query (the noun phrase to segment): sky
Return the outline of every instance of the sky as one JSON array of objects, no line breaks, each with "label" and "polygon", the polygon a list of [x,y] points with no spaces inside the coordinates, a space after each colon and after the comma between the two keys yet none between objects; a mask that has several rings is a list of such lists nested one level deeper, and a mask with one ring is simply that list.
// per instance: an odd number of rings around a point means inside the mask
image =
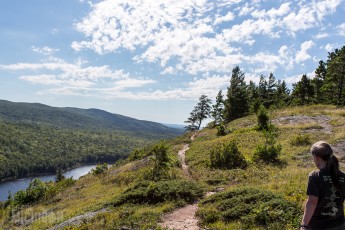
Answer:
[{"label": "sky", "polygon": [[97,108],[139,119],[171,124],[183,124],[203,93],[214,101],[220,89],[225,94],[230,82],[232,68],[238,65],[245,74],[245,80],[258,83],[261,74],[268,77],[271,72],[278,80],[285,80],[290,87],[304,74],[312,78],[320,60],[326,60],[328,52],[345,45],[345,0],[302,0],[298,1],[260,0],[246,1],[236,0],[40,0],[2,0],[0,8],[0,99],[18,102],[34,102],[60,107]]}]

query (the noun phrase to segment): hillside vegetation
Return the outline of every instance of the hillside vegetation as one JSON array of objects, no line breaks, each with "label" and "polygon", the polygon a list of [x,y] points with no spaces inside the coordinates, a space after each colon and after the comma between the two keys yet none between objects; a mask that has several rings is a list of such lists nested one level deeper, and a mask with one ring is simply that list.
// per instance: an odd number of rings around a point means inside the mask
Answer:
[{"label": "hillside vegetation", "polygon": [[92,109],[86,110],[74,108],[56,108],[40,104],[19,103],[15,103],[7,101],[0,101],[0,179],[24,177],[28,175],[43,173],[54,173],[58,170],[64,170],[78,166],[80,164],[86,164],[104,162],[114,162],[120,159],[127,157],[132,150],[143,147],[158,140],[171,138],[181,134],[180,130],[168,128],[158,123],[137,120],[132,118],[110,113],[100,110]]},{"label": "hillside vegetation", "polygon": [[181,134],[180,130],[167,127],[159,123],[134,119],[135,118],[127,117],[122,115],[110,113],[102,110],[96,109],[63,108],[53,107],[37,103],[18,103],[2,100],[0,100],[0,120],[13,123],[22,123],[44,125],[55,128],[80,129],[86,130],[101,131],[107,130],[108,131],[123,131],[132,132],[132,134],[144,135],[144,133],[163,135],[167,137]]},{"label": "hillside vegetation", "polygon": [[[345,143],[345,109],[333,106],[313,105],[312,106],[294,107],[270,111],[270,121],[274,128],[274,137],[268,137],[266,133],[258,127],[257,115],[253,115],[233,120],[225,126],[225,136],[217,136],[217,129],[206,129],[193,133],[189,133],[169,141],[147,146],[140,150],[133,151],[127,159],[107,169],[102,168],[98,173],[91,173],[72,183],[62,181],[48,185],[40,197],[32,203],[21,205],[24,197],[44,186],[38,185],[20,196],[15,196],[2,204],[0,211],[0,224],[5,229],[158,229],[162,215],[187,204],[198,202],[199,206],[196,214],[199,219],[199,224],[202,228],[213,229],[296,229],[300,221],[305,194],[308,173],[315,169],[309,153],[310,145],[321,139],[330,142],[343,165],[345,157],[344,149]],[[177,153],[185,144],[189,144],[189,149],[186,153],[186,162],[189,167],[187,172],[181,168]],[[273,159],[265,160],[261,154],[261,147],[268,144],[276,147],[277,155],[272,154]],[[212,162],[215,156],[222,156],[221,162],[231,162],[231,156],[235,156],[243,162],[239,165],[233,163],[231,167],[218,167],[218,161]],[[205,197],[206,191],[213,195]],[[270,143],[270,138],[275,140]]]}]

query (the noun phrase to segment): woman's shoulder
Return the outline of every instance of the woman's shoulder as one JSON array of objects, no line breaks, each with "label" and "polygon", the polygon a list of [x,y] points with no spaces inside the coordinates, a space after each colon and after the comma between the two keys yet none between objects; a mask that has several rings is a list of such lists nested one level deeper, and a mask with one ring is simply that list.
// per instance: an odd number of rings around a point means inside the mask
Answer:
[{"label": "woman's shoulder", "polygon": [[311,171],[309,174],[309,177],[314,176],[319,176],[320,174],[320,170],[313,170],[315,171]]}]

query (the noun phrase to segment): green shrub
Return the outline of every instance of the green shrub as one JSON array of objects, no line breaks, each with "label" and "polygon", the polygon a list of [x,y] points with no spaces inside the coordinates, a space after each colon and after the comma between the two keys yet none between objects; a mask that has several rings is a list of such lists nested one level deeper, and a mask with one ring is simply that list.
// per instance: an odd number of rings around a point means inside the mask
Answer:
[{"label": "green shrub", "polygon": [[269,115],[266,108],[262,105],[260,105],[257,115],[258,125],[258,129],[261,130],[268,130],[270,125],[269,120],[270,120]]},{"label": "green shrub", "polygon": [[47,182],[48,188],[45,193],[44,196],[44,200],[49,203],[50,202],[55,201],[51,199],[58,194],[58,193],[75,184],[76,180],[75,180],[71,177],[69,178],[64,178],[59,181],[54,183],[50,182]]},{"label": "green shrub", "polygon": [[279,158],[280,152],[281,154],[282,147],[280,144],[274,145],[267,145],[263,144],[261,145],[257,145],[253,157],[253,161],[257,162],[262,161],[266,163],[275,163],[279,161],[278,156]]},{"label": "green shrub", "polygon": [[40,179],[36,178],[31,182],[26,190],[21,190],[19,191],[15,194],[13,199],[14,199],[15,204],[20,205],[24,205],[34,203],[38,201],[44,197],[45,193],[48,189],[48,188],[47,184],[41,181]]},{"label": "green shrub", "polygon": [[298,205],[270,192],[252,188],[244,187],[246,188],[238,188],[231,191],[220,193],[212,196],[201,202],[199,206],[199,210],[197,212],[197,216],[201,218],[201,223],[204,225],[212,224],[218,221],[226,223],[239,221],[248,227],[248,229],[259,226],[265,227],[274,225],[277,226],[288,226],[286,225],[297,227],[299,223],[299,218],[301,214],[301,209]]},{"label": "green shrub", "polygon": [[145,151],[145,149],[136,149],[134,150],[133,150],[131,154],[128,157],[128,158],[130,161],[143,159],[145,157],[148,155],[149,155],[150,152]]},{"label": "green shrub", "polygon": [[210,165],[212,168],[225,169],[245,168],[247,165],[247,163],[245,159],[239,150],[238,150],[236,142],[232,141],[230,141],[217,146],[210,151]]},{"label": "green shrub", "polygon": [[105,173],[108,169],[108,164],[106,163],[102,163],[104,164],[99,164],[95,167],[97,168],[92,169],[91,172],[94,175],[99,175]]},{"label": "green shrub", "polygon": [[155,204],[168,201],[183,201],[187,203],[192,203],[203,196],[203,191],[198,185],[190,181],[176,180],[171,181],[160,181],[156,182],[148,181],[144,181],[139,183],[125,191],[121,196],[116,199],[113,203],[114,206],[118,206],[126,203],[141,204]]},{"label": "green shrub", "polygon": [[161,143],[156,144],[151,152],[154,157],[154,166],[152,170],[152,180],[158,180],[156,181],[163,179],[169,179],[169,171],[171,167],[172,163],[172,160],[168,153],[169,146],[163,141],[159,142]]},{"label": "green shrub", "polygon": [[221,125],[216,126],[217,130],[217,136],[225,136],[226,134],[226,130],[224,125],[223,124],[219,124]]},{"label": "green shrub", "polygon": [[308,135],[298,135],[293,137],[290,143],[292,144],[290,145],[298,146],[311,145],[311,143],[310,136]]}]

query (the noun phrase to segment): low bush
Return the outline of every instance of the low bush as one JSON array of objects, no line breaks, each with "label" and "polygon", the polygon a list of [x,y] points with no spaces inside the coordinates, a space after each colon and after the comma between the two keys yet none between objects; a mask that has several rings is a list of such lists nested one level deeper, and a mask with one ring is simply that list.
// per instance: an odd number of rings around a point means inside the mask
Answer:
[{"label": "low bush", "polygon": [[97,168],[92,169],[91,172],[94,175],[99,175],[105,173],[108,169],[108,164],[106,163],[102,163],[104,164],[99,164],[95,167]]},{"label": "low bush", "polygon": [[226,129],[224,125],[223,124],[219,124],[221,125],[216,126],[217,132],[217,136],[225,136],[226,134]]},{"label": "low bush", "polygon": [[156,182],[148,181],[141,182],[132,187],[127,190],[119,197],[113,202],[113,206],[118,206],[126,203],[141,204],[155,204],[168,201],[183,201],[187,203],[192,203],[203,196],[203,191],[198,185],[194,183],[189,181],[177,180],[173,180],[169,181],[160,181]]},{"label": "low bush", "polygon": [[239,150],[238,150],[236,142],[232,141],[231,142],[227,142],[217,146],[210,151],[210,164],[211,168],[223,169],[227,169],[244,168],[248,165],[245,159]]},{"label": "low bush", "polygon": [[261,130],[269,130],[270,126],[270,120],[268,112],[266,108],[262,105],[261,104],[257,113],[258,129]]},{"label": "low bush", "polygon": [[24,205],[34,203],[38,201],[43,198],[48,188],[47,184],[36,178],[31,182],[26,190],[21,190],[19,191],[15,194],[13,199],[14,199],[15,204],[20,205]]},{"label": "low bush", "polygon": [[279,160],[278,158],[281,152],[282,148],[283,147],[279,144],[275,145],[269,145],[261,144],[263,145],[258,145],[255,150],[253,157],[253,161],[258,162],[262,161],[266,163],[275,163],[279,162]]},{"label": "low bush", "polygon": [[226,223],[233,222],[240,222],[249,229],[259,226],[267,228],[267,226],[280,226],[282,230],[287,226],[298,227],[301,213],[301,209],[298,205],[283,198],[271,192],[261,190],[252,188],[245,187],[243,188],[238,188],[231,191],[220,193],[210,197],[200,203],[199,208],[196,215],[201,218],[201,223],[205,226],[217,222],[222,222]]},{"label": "low bush", "polygon": [[303,135],[299,134],[301,135],[294,136],[291,141],[291,145],[296,146],[300,146],[311,145],[311,143],[310,136],[308,135]]},{"label": "low bush", "polygon": [[71,178],[65,178],[55,183],[51,181],[47,182],[43,182],[39,179],[37,178],[33,180],[25,190],[21,190],[14,194],[13,199],[11,195],[9,197],[8,202],[12,203],[16,206],[17,204],[18,206],[32,204],[41,201],[41,200],[50,202],[53,197],[60,192],[71,186],[75,184],[75,180]]}]

